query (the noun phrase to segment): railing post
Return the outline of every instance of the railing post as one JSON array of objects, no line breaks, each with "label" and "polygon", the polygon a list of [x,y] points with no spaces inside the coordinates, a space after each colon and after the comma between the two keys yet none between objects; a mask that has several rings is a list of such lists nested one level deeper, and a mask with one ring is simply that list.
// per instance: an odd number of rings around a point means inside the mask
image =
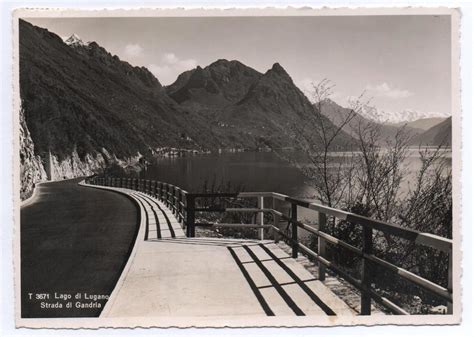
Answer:
[{"label": "railing post", "polygon": [[[274,214],[273,215],[273,225],[274,227],[279,229],[279,226],[280,218],[278,215]],[[273,195],[272,197],[272,209],[276,211],[277,211],[277,200]],[[279,233],[275,230],[274,231],[274,239],[275,243],[278,243],[280,238],[280,237]]]},{"label": "railing post", "polygon": [[297,206],[294,202],[291,205],[291,217],[292,223],[291,221],[292,235],[292,258],[297,258],[298,256],[298,227],[296,222],[297,220]]},{"label": "railing post", "polygon": [[[452,270],[453,266],[452,261],[452,249],[448,254],[448,260],[449,258],[448,265],[448,284],[447,288],[452,294],[452,276],[453,278]],[[448,300],[447,307],[447,314],[453,315],[453,303],[449,301]]]},{"label": "railing post", "polygon": [[187,237],[195,237],[195,213],[194,208],[195,210],[195,200],[194,195],[190,194],[189,193],[186,197],[186,233]]},{"label": "railing post", "polygon": [[[257,214],[257,224],[261,226],[265,225],[264,224],[264,215],[263,211],[264,207],[264,198],[263,196],[259,196],[258,199],[258,207],[261,211]],[[259,229],[259,239],[262,240],[264,239],[264,229],[263,227]]]},{"label": "railing post", "polygon": [[[325,213],[319,212],[318,217],[318,230],[325,232],[324,231],[326,230],[327,222],[327,217]],[[318,255],[322,257],[326,257],[326,241],[318,235]],[[318,273],[320,282],[325,280],[326,272],[326,266],[325,266],[320,262],[318,262]]]},{"label": "railing post", "polygon": [[[372,272],[370,263],[371,262],[364,258],[362,260],[362,269],[361,278],[362,286],[367,289],[371,289],[371,272]],[[372,240],[373,242],[372,233],[373,233],[372,228],[365,226],[363,227],[362,236],[363,245],[362,249],[363,253],[368,254],[372,254]],[[371,297],[370,292],[362,290],[361,295],[361,315],[371,315]]]},{"label": "railing post", "polygon": [[169,184],[166,184],[166,204],[169,209],[170,207],[170,188]]},{"label": "railing post", "polygon": [[181,191],[178,191],[177,202],[177,219],[180,224],[181,222],[181,217],[182,213],[181,204]]},{"label": "railing post", "polygon": [[163,191],[165,195],[165,203],[166,207],[168,207],[169,209],[170,204],[168,198],[169,197],[168,192],[168,184],[164,183],[163,186],[164,184],[164,191]]},{"label": "railing post", "polygon": [[172,184],[171,189],[172,206],[171,209],[173,214],[175,215],[177,214],[176,211],[177,210],[176,205],[175,186],[173,185]]}]

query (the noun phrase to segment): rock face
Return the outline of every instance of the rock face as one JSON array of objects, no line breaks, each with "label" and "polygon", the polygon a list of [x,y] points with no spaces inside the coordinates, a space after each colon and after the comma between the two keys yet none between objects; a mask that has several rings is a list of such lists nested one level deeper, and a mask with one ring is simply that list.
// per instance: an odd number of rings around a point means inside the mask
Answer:
[{"label": "rock face", "polygon": [[111,161],[112,158],[105,158],[100,154],[95,158],[88,154],[81,160],[76,151],[62,159],[58,159],[58,157],[49,153],[42,156],[35,154],[34,144],[27,126],[23,109],[21,109],[19,114],[20,118],[20,180],[21,184],[20,191],[20,198],[23,200],[30,197],[37,183],[49,180],[59,180],[89,175],[99,171],[103,168],[107,160]]},{"label": "rock face", "polygon": [[98,154],[95,158],[88,154],[82,159],[80,159],[76,151],[74,151],[70,156],[66,157],[62,160],[59,160],[57,156],[52,155],[48,158],[49,164],[47,167],[48,180],[58,180],[90,175],[99,172],[105,165],[106,161],[102,154]]},{"label": "rock face", "polygon": [[23,109],[20,109],[19,118],[20,116],[20,179],[21,183],[20,192],[20,196],[22,200],[30,196],[36,183],[47,180],[47,176],[40,156],[35,155],[33,142],[29,131],[25,121]]}]

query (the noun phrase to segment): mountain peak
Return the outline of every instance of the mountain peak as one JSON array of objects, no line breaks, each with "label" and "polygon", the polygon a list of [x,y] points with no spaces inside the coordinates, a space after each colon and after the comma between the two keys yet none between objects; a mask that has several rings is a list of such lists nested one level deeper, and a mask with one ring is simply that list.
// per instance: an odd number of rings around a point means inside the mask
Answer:
[{"label": "mountain peak", "polygon": [[67,45],[75,47],[78,46],[84,46],[88,45],[88,43],[84,43],[80,37],[74,33],[71,36],[64,41]]},{"label": "mountain peak", "polygon": [[288,75],[285,69],[277,62],[278,63],[274,63],[271,69],[271,71],[284,75]]}]

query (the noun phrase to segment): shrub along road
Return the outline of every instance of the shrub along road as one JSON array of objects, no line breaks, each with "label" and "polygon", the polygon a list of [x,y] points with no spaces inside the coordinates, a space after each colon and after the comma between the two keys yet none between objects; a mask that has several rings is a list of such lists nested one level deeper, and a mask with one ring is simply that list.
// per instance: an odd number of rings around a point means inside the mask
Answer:
[{"label": "shrub along road", "polygon": [[[138,207],[124,195],[76,185],[81,179],[39,184],[33,201],[21,208],[21,301],[23,318],[50,317],[89,317],[98,316],[107,300],[92,301],[92,297],[110,295],[127,261],[137,233],[139,221]],[[73,304],[71,308],[65,307],[69,301]]]}]

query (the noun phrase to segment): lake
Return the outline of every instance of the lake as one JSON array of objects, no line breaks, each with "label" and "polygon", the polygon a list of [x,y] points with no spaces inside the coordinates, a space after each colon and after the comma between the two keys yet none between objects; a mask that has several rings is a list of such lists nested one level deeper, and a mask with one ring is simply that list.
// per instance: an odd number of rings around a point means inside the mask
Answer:
[{"label": "lake", "polygon": [[[231,153],[196,155],[181,157],[158,158],[155,162],[148,166],[146,171],[142,172],[142,178],[153,179],[170,183],[180,187],[190,192],[202,192],[206,181],[209,187],[214,181],[216,185],[225,184],[231,184],[231,190],[258,191],[271,191],[289,195],[298,198],[315,199],[315,191],[308,183],[308,181],[300,171],[282,159],[272,152],[240,152],[238,153]],[[412,183],[421,164],[418,149],[410,149],[404,164],[408,166],[410,172],[404,180],[401,191],[406,192]],[[451,161],[451,153],[446,151],[445,160]],[[307,212],[302,212],[301,215],[311,219]],[[334,158],[346,154],[342,153],[335,153]]]}]

